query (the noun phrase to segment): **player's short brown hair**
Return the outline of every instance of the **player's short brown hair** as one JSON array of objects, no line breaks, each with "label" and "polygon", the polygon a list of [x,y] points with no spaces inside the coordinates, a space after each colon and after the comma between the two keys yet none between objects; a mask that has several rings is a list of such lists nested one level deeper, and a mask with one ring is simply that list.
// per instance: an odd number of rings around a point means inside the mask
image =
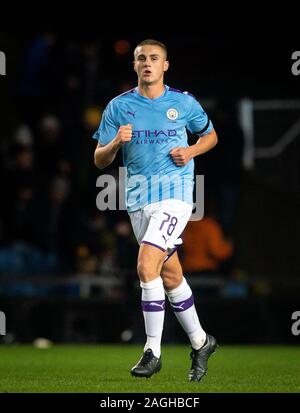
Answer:
[{"label": "player's short brown hair", "polygon": [[134,51],[134,55],[137,48],[142,46],[149,45],[159,46],[163,50],[165,54],[165,58],[167,59],[167,49],[165,45],[161,42],[157,40],[151,39],[147,39],[139,43],[136,47]]}]

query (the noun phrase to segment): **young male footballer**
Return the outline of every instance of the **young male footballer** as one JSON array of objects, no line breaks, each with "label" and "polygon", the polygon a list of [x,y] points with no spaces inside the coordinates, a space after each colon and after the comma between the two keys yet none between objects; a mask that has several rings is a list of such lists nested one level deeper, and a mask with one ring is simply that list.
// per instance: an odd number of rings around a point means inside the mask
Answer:
[{"label": "young male footballer", "polygon": [[[118,151],[122,150],[124,164],[127,169],[126,186],[126,204],[136,238],[140,246],[137,261],[137,270],[142,290],[141,301],[147,339],[142,357],[131,370],[131,375],[139,377],[150,377],[161,369],[161,340],[163,328],[166,295],[179,322],[189,338],[192,348],[191,357],[192,361],[188,376],[189,381],[199,381],[206,374],[208,358],[215,351],[217,344],[216,339],[204,331],[198,318],[191,289],[183,273],[175,246],[181,243],[180,237],[192,213],[194,176],[194,163],[193,158],[208,151],[217,144],[217,135],[209,118],[197,100],[190,94],[170,87],[164,84],[164,75],[169,66],[166,46],[159,41],[148,39],[138,44],[134,51],[134,68],[138,78],[138,86],[118,96],[109,102],[104,112],[99,128],[93,136],[98,142],[94,155],[95,165],[102,170],[113,162]],[[199,138],[189,147],[187,140],[187,129]]]}]

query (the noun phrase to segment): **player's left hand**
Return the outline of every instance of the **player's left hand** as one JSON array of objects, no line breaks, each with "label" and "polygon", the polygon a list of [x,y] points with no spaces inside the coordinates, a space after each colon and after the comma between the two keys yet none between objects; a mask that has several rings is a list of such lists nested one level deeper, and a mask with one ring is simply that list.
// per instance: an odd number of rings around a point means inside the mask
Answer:
[{"label": "player's left hand", "polygon": [[191,159],[190,152],[189,154],[189,149],[186,147],[176,147],[178,148],[174,148],[170,151],[170,155],[172,156],[174,163],[178,166],[183,166],[187,164]]}]

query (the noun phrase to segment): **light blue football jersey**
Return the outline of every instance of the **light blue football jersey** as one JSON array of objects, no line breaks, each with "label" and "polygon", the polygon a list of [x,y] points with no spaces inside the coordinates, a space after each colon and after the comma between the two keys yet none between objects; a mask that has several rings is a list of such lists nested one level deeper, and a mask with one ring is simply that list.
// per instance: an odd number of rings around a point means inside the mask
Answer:
[{"label": "light blue football jersey", "polygon": [[120,126],[129,124],[133,124],[133,133],[132,140],[124,144],[122,148],[124,166],[127,168],[126,185],[126,204],[128,212],[132,212],[142,208],[147,204],[167,199],[179,199],[193,204],[194,168],[193,159],[184,166],[176,166],[170,154],[171,150],[176,147],[188,147],[187,128],[191,133],[202,136],[210,132],[214,127],[199,102],[191,94],[177,90],[165,85],[164,93],[159,97],[152,99],[142,96],[136,88],[122,94],[111,100],[103,113],[99,128],[93,136],[100,144],[105,145],[112,141],[116,135]]}]

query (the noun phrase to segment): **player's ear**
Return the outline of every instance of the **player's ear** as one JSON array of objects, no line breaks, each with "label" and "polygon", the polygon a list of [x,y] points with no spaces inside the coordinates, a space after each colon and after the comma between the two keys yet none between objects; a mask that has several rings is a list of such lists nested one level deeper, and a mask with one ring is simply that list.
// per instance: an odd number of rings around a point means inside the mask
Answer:
[{"label": "player's ear", "polygon": [[164,63],[164,70],[163,68],[164,72],[168,70],[169,66],[169,61],[166,60]]},{"label": "player's ear", "polygon": [[137,74],[136,61],[137,60],[134,60],[133,63],[133,69]]}]

